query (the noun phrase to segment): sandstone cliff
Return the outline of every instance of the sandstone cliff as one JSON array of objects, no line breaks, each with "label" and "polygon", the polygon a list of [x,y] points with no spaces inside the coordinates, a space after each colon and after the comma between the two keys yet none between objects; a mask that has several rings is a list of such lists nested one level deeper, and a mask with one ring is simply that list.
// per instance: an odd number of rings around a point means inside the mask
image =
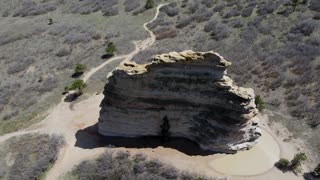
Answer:
[{"label": "sandstone cliff", "polygon": [[109,78],[109,82],[106,84],[104,92],[105,97],[101,104],[101,108],[99,122],[99,133],[108,136],[122,136],[129,137],[155,135],[160,135],[162,125],[165,117],[168,119],[170,126],[170,136],[183,137],[193,140],[199,144],[201,148],[221,152],[231,153],[241,149],[246,149],[251,147],[261,135],[260,131],[253,119],[258,112],[254,103],[254,93],[252,89],[239,87],[233,84],[232,80],[226,76],[226,70],[231,64],[218,54],[213,52],[201,52],[185,51],[180,53],[176,52],[154,56],[152,63],[140,65],[133,62],[122,64],[115,70]]}]

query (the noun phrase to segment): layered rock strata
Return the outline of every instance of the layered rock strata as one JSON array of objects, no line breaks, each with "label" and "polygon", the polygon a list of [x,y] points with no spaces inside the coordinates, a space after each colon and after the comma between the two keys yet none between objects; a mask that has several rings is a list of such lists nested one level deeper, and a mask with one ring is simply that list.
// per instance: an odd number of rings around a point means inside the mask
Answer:
[{"label": "layered rock strata", "polygon": [[247,149],[253,146],[261,135],[260,130],[254,120],[258,112],[254,100],[255,95],[253,89],[248,88],[237,87],[227,75],[226,69],[232,64],[217,53],[211,51],[207,52],[201,52],[185,51],[183,52],[174,52],[154,56],[151,63],[143,64],[137,64],[133,62],[122,63],[112,74],[108,79],[104,92],[105,97],[101,104],[100,116],[98,125],[100,134],[107,136],[122,136],[126,137],[153,136],[161,135],[161,126],[166,118],[170,126],[170,136],[179,137],[185,137],[198,143],[202,149],[210,150],[220,152],[232,153],[238,150]]}]

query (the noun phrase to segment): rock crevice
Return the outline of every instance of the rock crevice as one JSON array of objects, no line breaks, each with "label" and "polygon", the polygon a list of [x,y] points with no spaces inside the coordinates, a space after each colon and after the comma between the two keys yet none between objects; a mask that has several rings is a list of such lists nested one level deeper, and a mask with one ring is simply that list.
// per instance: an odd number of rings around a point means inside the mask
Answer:
[{"label": "rock crevice", "polygon": [[254,145],[261,134],[259,129],[253,120],[258,112],[255,105],[254,100],[255,95],[252,89],[239,87],[235,85],[231,79],[227,76],[227,68],[232,64],[217,53],[211,51],[207,52],[201,52],[185,51],[183,52],[174,52],[154,56],[152,62],[147,64],[125,63],[119,66],[108,79],[104,92],[105,97],[101,104],[100,116],[98,125],[100,134],[107,136],[123,136],[127,137],[148,136],[155,136],[160,135],[163,118],[166,116],[170,124],[170,135],[177,137],[185,137],[198,143],[201,148],[214,151],[231,153],[243,149],[247,149]]}]

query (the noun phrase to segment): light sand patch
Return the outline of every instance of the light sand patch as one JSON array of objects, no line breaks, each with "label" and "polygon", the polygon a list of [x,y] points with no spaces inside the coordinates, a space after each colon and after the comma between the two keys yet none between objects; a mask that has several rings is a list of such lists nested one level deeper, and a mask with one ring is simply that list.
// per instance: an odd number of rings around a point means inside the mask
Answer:
[{"label": "light sand patch", "polygon": [[254,175],[261,174],[273,168],[275,163],[280,159],[280,149],[278,144],[272,136],[264,130],[262,130],[262,135],[259,140],[257,144],[251,149],[247,151],[241,151],[233,155],[224,155],[221,157],[216,159],[209,162],[209,165],[217,171],[224,174],[233,175]]},{"label": "light sand patch", "polygon": [[12,166],[14,164],[15,160],[12,156],[14,155],[10,152],[9,152],[5,158],[7,166]]}]

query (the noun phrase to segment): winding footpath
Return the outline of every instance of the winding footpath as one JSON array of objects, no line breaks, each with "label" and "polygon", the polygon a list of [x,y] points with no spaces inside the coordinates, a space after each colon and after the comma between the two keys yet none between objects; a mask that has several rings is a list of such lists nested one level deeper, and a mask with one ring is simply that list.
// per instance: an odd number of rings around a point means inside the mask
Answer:
[{"label": "winding footpath", "polygon": [[[41,122],[26,129],[0,136],[0,143],[12,137],[19,136],[31,133],[43,133],[64,136],[65,144],[61,149],[57,160],[46,176],[46,180],[55,180],[65,173],[71,170],[73,166],[84,160],[96,157],[104,152],[105,148],[86,149],[80,148],[75,146],[77,140],[76,137],[76,133],[80,130],[93,125],[97,123],[100,109],[99,105],[103,98],[103,95],[94,95],[89,98],[76,104],[73,110],[69,109],[70,103],[64,101],[65,96],[62,98],[60,103],[50,111],[49,115]],[[158,5],[154,18],[148,22],[144,23],[143,27],[151,35],[147,39],[139,41],[134,41],[135,46],[135,50],[126,55],[115,56],[97,67],[93,68],[83,76],[82,80],[86,82],[97,72],[112,62],[119,61],[119,64],[123,62],[129,61],[139,52],[148,48],[155,42],[156,38],[153,32],[148,29],[147,25],[157,19],[161,7],[167,5],[168,3]],[[87,141],[90,142],[89,138]]]}]

